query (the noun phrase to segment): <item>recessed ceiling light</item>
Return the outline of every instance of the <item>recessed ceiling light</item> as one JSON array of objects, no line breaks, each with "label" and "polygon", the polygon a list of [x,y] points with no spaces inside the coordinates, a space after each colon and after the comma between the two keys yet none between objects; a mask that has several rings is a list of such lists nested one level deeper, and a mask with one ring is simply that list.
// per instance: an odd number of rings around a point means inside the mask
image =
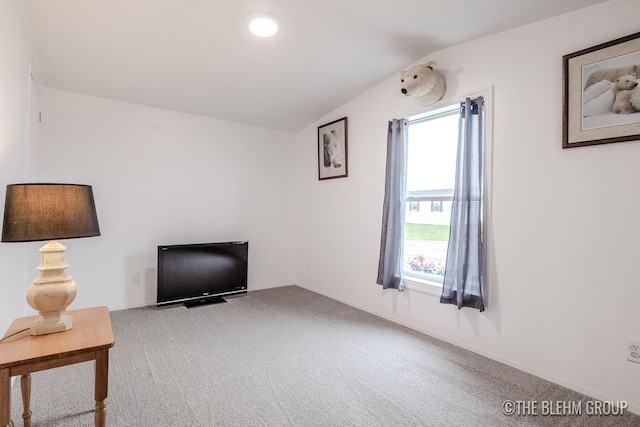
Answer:
[{"label": "recessed ceiling light", "polygon": [[257,12],[249,16],[249,30],[255,35],[259,37],[270,37],[276,34],[281,24],[280,19],[276,15],[265,12]]}]

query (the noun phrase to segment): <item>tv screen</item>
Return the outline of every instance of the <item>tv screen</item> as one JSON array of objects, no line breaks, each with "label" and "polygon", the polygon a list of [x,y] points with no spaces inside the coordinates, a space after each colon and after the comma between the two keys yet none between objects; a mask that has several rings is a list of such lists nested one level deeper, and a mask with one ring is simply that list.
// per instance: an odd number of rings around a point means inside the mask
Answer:
[{"label": "tv screen", "polygon": [[220,302],[224,302],[223,295],[233,295],[247,292],[248,248],[248,241],[192,244],[170,245],[158,246],[157,306],[182,303],[188,306]]}]

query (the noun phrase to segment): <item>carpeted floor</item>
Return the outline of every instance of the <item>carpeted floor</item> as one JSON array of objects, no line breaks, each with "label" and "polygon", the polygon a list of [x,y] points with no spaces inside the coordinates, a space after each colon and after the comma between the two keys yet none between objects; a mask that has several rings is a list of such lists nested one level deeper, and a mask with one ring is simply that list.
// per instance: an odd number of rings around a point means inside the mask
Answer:
[{"label": "carpeted floor", "polygon": [[[627,412],[622,416],[587,416],[587,407],[593,399],[525,373],[298,287],[292,286],[252,292],[222,304],[189,309],[179,306],[161,309],[151,307],[111,312],[116,344],[111,351],[107,424],[112,427],[158,426],[531,426],[640,426],[640,416]],[[93,363],[89,362],[32,374],[32,426],[93,426]],[[568,401],[580,406],[582,415],[557,416],[505,416],[502,404],[506,401]],[[19,385],[17,380],[12,391],[12,418],[20,425],[22,409]]]}]

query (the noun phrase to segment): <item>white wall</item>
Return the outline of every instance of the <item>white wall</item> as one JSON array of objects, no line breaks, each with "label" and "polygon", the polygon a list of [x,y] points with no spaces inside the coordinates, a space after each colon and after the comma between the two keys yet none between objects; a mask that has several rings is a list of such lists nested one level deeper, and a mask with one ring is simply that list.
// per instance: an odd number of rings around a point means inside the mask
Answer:
[{"label": "white wall", "polygon": [[[50,89],[43,91],[43,139],[40,173],[42,181],[92,184],[102,236],[65,241],[68,270],[78,286],[78,295],[70,308],[105,304],[113,309],[156,304],[157,245],[240,240],[249,240],[249,290],[289,284],[294,280],[291,265],[294,134],[269,130]],[[128,284],[132,272],[140,272],[140,285]]]},{"label": "white wall", "polygon": [[[493,87],[493,140],[489,162],[490,174],[488,230],[488,306],[486,312],[440,304],[438,297],[413,291],[384,291],[376,284],[384,179],[387,120],[396,117],[409,117],[425,110],[400,94],[398,76],[393,76],[298,134],[296,186],[300,196],[297,211],[296,271],[299,284],[308,288],[504,362],[600,399],[628,401],[634,412],[640,413],[640,365],[625,361],[627,339],[640,340],[640,281],[637,268],[639,252],[640,170],[640,141],[561,150],[562,55],[637,32],[640,1],[616,1],[440,51],[424,59],[437,61],[446,78],[449,87],[441,106],[478,90]],[[317,181],[316,127],[344,116],[349,117],[349,178]],[[592,209],[595,201],[602,201],[603,210]]]},{"label": "white wall", "polygon": [[[0,196],[4,208],[6,184],[24,182],[27,177],[27,160],[28,152],[35,153],[37,148],[37,142],[33,135],[29,136],[29,128],[35,129],[38,125],[30,121],[29,113],[30,101],[37,103],[38,95],[30,92],[30,71],[31,55],[22,6],[20,0],[2,0],[0,4],[0,67]],[[14,318],[25,315],[25,298],[26,290],[34,278],[38,275],[34,265],[29,274],[25,274],[25,254],[34,249],[38,261],[37,245],[30,243],[0,243],[0,331],[4,332]]]}]

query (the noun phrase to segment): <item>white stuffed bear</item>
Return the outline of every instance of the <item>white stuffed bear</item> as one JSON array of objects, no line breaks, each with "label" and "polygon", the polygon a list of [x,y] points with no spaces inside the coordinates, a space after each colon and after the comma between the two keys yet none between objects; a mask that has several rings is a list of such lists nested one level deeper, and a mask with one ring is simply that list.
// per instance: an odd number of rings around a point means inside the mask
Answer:
[{"label": "white stuffed bear", "polygon": [[407,70],[401,72],[401,92],[406,96],[415,98],[418,103],[422,105],[429,105],[441,99],[444,95],[446,88],[445,80],[439,71],[436,70],[436,64],[433,60],[425,64],[415,66]]}]

